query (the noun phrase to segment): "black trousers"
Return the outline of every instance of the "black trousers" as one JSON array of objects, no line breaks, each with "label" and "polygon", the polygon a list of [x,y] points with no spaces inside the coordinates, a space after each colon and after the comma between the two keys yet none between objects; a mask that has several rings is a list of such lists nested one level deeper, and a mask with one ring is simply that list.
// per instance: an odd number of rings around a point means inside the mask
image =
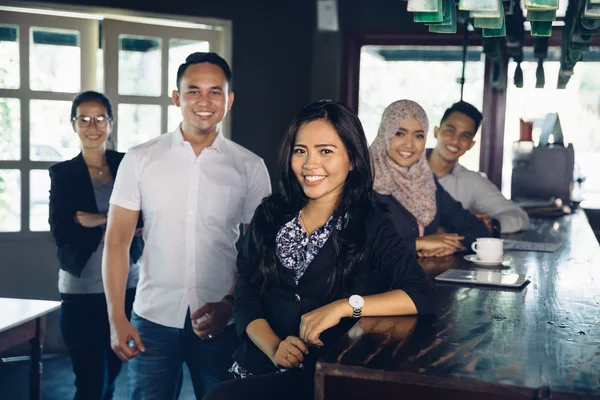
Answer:
[{"label": "black trousers", "polygon": [[312,400],[314,397],[314,369],[292,369],[287,372],[253,376],[247,378],[231,380],[219,383],[210,390],[203,398],[203,400],[269,400],[273,399],[298,400]]},{"label": "black trousers", "polygon": [[[104,293],[98,294],[61,294],[61,306],[60,321],[61,331],[71,359],[75,376],[75,385],[76,389],[75,400],[111,400],[115,389],[115,381],[122,367],[122,363],[112,350],[110,344],[110,332],[106,300]],[[128,320],[131,316],[131,312],[135,294],[135,289],[128,289],[126,293],[125,308]]]}]

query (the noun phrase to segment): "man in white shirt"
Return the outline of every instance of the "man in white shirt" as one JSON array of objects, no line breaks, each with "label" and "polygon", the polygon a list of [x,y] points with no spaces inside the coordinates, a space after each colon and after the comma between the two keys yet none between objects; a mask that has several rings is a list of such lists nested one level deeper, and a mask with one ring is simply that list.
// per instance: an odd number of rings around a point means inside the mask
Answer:
[{"label": "man in white shirt", "polygon": [[[103,279],[109,310],[112,348],[122,360],[128,360],[129,394],[131,399],[158,399],[177,398],[181,387],[183,361],[189,368],[196,396],[199,400],[214,383],[227,378],[237,340],[231,316],[236,272],[236,242],[239,237],[240,224],[248,225],[262,199],[271,193],[270,179],[263,160],[248,150],[225,138],[221,131],[221,123],[235,98],[230,88],[232,74],[227,62],[214,53],[192,53],[179,68],[177,76],[177,89],[172,92],[173,103],[181,109],[183,120],[177,129],[129,150],[122,162],[111,197],[103,266]],[[128,249],[140,211],[143,215],[145,248],[141,259],[142,263],[131,323],[124,316],[124,296],[128,265]]]},{"label": "man in white shirt", "polygon": [[470,210],[477,216],[484,221],[490,230],[499,233],[509,233],[529,229],[529,221],[527,213],[513,202],[505,198],[497,187],[481,174],[467,169],[458,163],[458,159],[475,144],[474,138],[484,116],[474,106],[463,101],[454,104],[444,113],[439,127],[434,127],[434,134],[437,141],[436,147],[427,153],[430,167],[441,185],[453,198],[462,203],[463,207]]}]

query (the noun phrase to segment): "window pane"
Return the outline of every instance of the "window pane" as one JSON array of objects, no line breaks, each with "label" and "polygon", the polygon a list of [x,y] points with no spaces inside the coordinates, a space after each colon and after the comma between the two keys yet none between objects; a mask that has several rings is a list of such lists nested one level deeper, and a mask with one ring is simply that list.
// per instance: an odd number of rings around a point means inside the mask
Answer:
[{"label": "window pane", "polygon": [[130,148],[136,145],[143,143],[160,135],[161,133],[161,107],[157,105],[118,104],[118,151],[125,152]]},{"label": "window pane", "polygon": [[[437,47],[431,46],[427,48],[406,46],[363,46],[361,50],[358,112],[369,144],[373,141],[376,136],[384,109],[395,100],[410,99],[420,104],[427,113],[429,124],[426,147],[433,148],[436,144],[433,128],[438,125],[445,110],[460,99],[460,85],[457,81],[462,75],[462,48],[449,46]],[[484,63],[483,54],[480,49],[470,48],[465,74],[464,99],[482,111],[484,78]],[[466,167],[475,171],[479,171],[479,141],[477,137],[475,146],[461,157],[460,163]]]},{"label": "window pane", "polygon": [[0,98],[0,160],[20,160],[20,102],[18,99],[8,98]]},{"label": "window pane", "polygon": [[104,84],[104,61],[103,57],[104,57],[103,49],[97,49],[96,54],[96,87],[98,91],[103,92],[105,91]]},{"label": "window pane", "polygon": [[72,158],[78,154],[80,150],[79,139],[76,133],[74,132],[70,123],[70,116],[71,102],[67,101],[37,100],[31,100],[30,105],[31,116],[30,159],[34,161],[61,161]]},{"label": "window pane", "polygon": [[49,204],[49,200],[50,180],[48,170],[30,170],[30,220],[29,225],[31,231],[49,231],[48,216],[49,212],[48,208]]},{"label": "window pane", "polygon": [[185,62],[186,57],[192,53],[197,52],[209,52],[209,42],[203,41],[195,41],[183,39],[170,39],[169,44],[169,70],[168,74],[169,82],[168,89],[169,87],[169,96],[171,91],[177,89],[176,84],[176,78],[178,69],[181,64]]},{"label": "window pane", "polygon": [[120,45],[119,52],[119,74],[118,78],[119,84],[118,90],[120,95],[161,96],[161,39],[157,38],[125,35],[119,35],[119,41]]},{"label": "window pane", "polygon": [[0,232],[15,232],[20,231],[21,202],[21,189],[20,170],[0,170]]},{"label": "window pane", "polygon": [[78,31],[63,30],[50,28],[31,28],[30,69],[30,81],[32,90],[75,93],[80,91],[81,77],[81,69],[80,40]]},{"label": "window pane", "polygon": [[511,193],[512,163],[512,150],[513,142],[519,140],[520,119],[529,120],[534,123],[532,138],[536,146],[538,142],[543,120],[547,113],[558,113],[565,143],[572,143],[575,151],[575,174],[586,178],[580,189],[577,185],[574,189],[581,192],[577,194],[587,199],[595,198],[600,200],[600,176],[597,172],[598,158],[600,158],[600,137],[597,132],[600,125],[600,62],[579,62],[575,65],[574,72],[565,89],[557,89],[556,84],[560,63],[556,61],[547,61],[543,64],[545,75],[545,88],[535,89],[537,62],[527,61],[521,63],[524,83],[523,88],[514,87],[514,75],[517,63],[510,61],[508,71],[508,80],[502,180],[502,193],[509,198]]},{"label": "window pane", "polygon": [[168,105],[168,117],[167,124],[168,130],[169,132],[174,131],[181,122],[182,120],[181,109],[178,107],[174,105],[170,105],[169,107]]},{"label": "window pane", "polygon": [[18,89],[20,85],[19,54],[18,27],[14,26],[10,26],[0,25],[0,54],[2,55],[0,58],[0,88],[14,89]]}]

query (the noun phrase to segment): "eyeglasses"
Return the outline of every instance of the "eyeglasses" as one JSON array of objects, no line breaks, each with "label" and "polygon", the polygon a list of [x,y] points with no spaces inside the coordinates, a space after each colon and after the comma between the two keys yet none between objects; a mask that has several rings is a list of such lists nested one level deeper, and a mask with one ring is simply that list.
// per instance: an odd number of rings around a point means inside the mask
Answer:
[{"label": "eyeglasses", "polygon": [[93,117],[87,116],[81,116],[73,118],[72,119],[79,128],[86,128],[90,127],[93,120],[98,128],[105,128],[111,119],[101,115]]}]

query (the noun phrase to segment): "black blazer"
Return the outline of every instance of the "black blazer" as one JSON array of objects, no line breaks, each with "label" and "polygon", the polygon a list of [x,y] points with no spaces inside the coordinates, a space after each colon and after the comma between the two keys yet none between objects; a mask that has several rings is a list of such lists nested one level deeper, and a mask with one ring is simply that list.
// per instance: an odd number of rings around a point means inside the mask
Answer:
[{"label": "black blazer", "polygon": [[[75,223],[74,219],[77,211],[82,211],[92,213],[98,213],[92,181],[81,152],[76,158],[56,164],[49,168],[51,183],[49,209],[49,219],[50,229],[57,246],[57,254],[61,269],[79,277],[85,265],[100,243],[103,233],[103,227],[88,228]],[[125,153],[106,150],[106,161],[112,175],[116,178],[118,167]],[[130,255],[133,262],[137,261],[143,252],[143,239],[139,236],[134,236],[130,249]],[[137,226],[142,227],[141,215]]]},{"label": "black blazer", "polygon": [[[434,219],[424,230],[424,235],[435,234],[440,226],[450,233],[457,233],[465,237],[461,242],[466,247],[467,251],[471,251],[471,244],[479,237],[491,237],[492,235],[483,222],[469,211],[463,208],[461,203],[457,201],[438,183],[436,178],[436,200],[437,212]],[[392,215],[392,219],[397,229],[405,244],[415,251],[415,241],[419,234],[417,219],[401,204],[391,195],[387,195],[377,194],[379,200],[387,205]]]},{"label": "black blazer", "polygon": [[[277,267],[281,273],[281,278],[277,285],[271,286],[261,293],[261,287],[253,278],[259,269],[255,244],[250,233],[244,237],[237,261],[237,277],[233,315],[241,344],[232,356],[244,368],[254,374],[259,374],[276,372],[276,368],[271,361],[251,340],[246,333],[246,326],[254,320],[265,318],[279,338],[284,339],[289,335],[298,336],[301,316],[334,300],[348,297],[352,294],[368,295],[380,293],[394,289],[402,289],[410,296],[417,308],[419,314],[435,314],[435,289],[416,259],[413,253],[403,245],[389,217],[381,209],[373,209],[367,214],[366,233],[368,256],[355,271],[349,283],[349,290],[335,292],[332,299],[326,298],[329,287],[328,278],[332,273],[334,246],[331,237],[320,250],[296,286],[292,272],[277,261]],[[327,330],[320,337],[326,347],[354,324],[355,320],[345,317],[338,325]],[[306,368],[313,368],[321,352],[318,348],[311,348],[303,363]],[[262,211],[264,204],[258,207],[255,216]]]}]

